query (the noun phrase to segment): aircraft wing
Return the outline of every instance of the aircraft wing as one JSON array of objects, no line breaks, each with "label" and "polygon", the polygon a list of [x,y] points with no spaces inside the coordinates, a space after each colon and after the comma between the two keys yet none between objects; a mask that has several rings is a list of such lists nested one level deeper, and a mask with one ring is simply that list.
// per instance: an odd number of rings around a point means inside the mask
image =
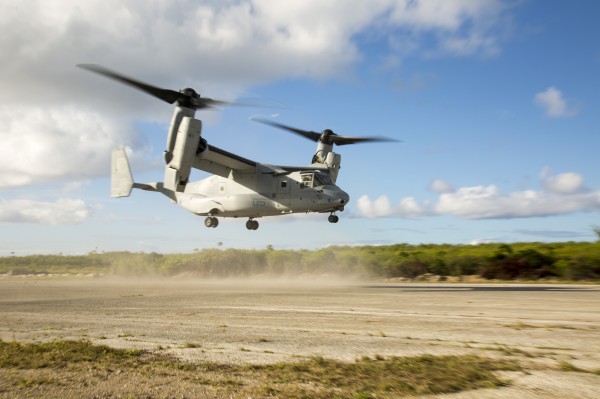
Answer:
[{"label": "aircraft wing", "polygon": [[229,177],[231,172],[238,173],[258,173],[279,175],[283,175],[297,171],[322,171],[326,172],[328,169],[326,165],[294,166],[284,166],[265,164],[259,163],[232,153],[212,145],[208,145],[208,151],[196,157],[194,164],[194,168],[225,177]]},{"label": "aircraft wing", "polygon": [[284,166],[265,164],[261,165],[271,170],[265,173],[272,173],[276,175],[284,175],[288,174],[292,172],[301,172],[318,171],[327,172],[329,168],[325,165],[320,166],[315,164],[308,166]]},{"label": "aircraft wing", "polygon": [[212,145],[208,145],[208,151],[196,157],[193,167],[207,172],[213,174],[219,175],[224,177],[228,177],[231,171],[246,173],[251,173],[255,172],[258,164],[256,162],[221,149]]}]

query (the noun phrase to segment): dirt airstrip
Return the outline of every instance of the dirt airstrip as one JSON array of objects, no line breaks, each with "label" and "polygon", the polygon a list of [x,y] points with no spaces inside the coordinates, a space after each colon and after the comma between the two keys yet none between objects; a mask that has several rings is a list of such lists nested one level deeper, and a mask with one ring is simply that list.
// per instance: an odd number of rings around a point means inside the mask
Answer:
[{"label": "dirt airstrip", "polygon": [[83,339],[117,348],[139,348],[170,354],[187,361],[212,361],[231,364],[261,364],[304,359],[315,355],[348,361],[364,356],[405,356],[421,354],[458,354],[473,353],[488,357],[513,357],[526,365],[526,372],[511,373],[512,385],[503,388],[472,391],[442,396],[450,398],[490,398],[509,397],[532,398],[598,398],[600,392],[600,287],[592,285],[529,285],[389,284],[348,281],[298,280],[246,280],[242,281],[74,279],[56,279],[0,277],[0,338],[5,341],[45,341],[59,339]]}]

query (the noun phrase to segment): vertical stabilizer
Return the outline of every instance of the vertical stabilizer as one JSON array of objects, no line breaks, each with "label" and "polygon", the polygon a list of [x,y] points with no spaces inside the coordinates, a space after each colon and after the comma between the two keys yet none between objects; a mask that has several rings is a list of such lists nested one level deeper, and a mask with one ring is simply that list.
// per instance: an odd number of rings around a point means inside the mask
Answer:
[{"label": "vertical stabilizer", "polygon": [[124,147],[114,148],[112,152],[111,171],[111,197],[128,197],[131,193],[133,186],[133,179],[126,153]]}]

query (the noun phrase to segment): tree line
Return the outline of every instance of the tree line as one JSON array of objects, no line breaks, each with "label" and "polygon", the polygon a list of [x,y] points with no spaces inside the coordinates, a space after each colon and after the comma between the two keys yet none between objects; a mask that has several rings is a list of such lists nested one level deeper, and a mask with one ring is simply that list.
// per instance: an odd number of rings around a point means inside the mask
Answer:
[{"label": "tree line", "polygon": [[136,253],[130,252],[91,253],[79,256],[49,255],[13,256],[0,258],[0,274],[48,274],[75,273],[113,275],[148,275],[171,276],[186,274],[202,277],[243,277],[262,274],[277,276],[324,275],[354,276],[372,278],[405,278],[414,279],[429,273],[439,277],[477,275],[485,279],[518,280],[558,279],[568,281],[600,281],[600,243],[584,242],[567,242],[563,243],[525,243],[468,245],[426,244],[417,245],[403,244],[384,246],[330,247],[314,250],[277,250],[270,247],[260,250],[230,249],[207,249],[185,254]]}]

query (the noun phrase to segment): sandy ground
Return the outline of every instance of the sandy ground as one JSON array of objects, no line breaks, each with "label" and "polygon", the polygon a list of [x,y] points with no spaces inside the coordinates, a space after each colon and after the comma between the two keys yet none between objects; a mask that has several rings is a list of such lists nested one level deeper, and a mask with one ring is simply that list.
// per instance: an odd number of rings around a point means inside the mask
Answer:
[{"label": "sandy ground", "polygon": [[224,363],[270,363],[293,360],[314,355],[351,361],[363,355],[403,356],[421,354],[454,354],[477,353],[485,356],[514,357],[526,364],[528,371],[509,375],[513,382],[510,387],[440,396],[451,398],[600,398],[600,376],[592,373],[560,371],[559,364],[565,362],[586,370],[600,370],[600,286],[536,285],[381,284],[318,280],[224,281],[166,280],[162,281],[90,279],[68,280],[13,278],[0,279],[0,338],[7,340],[89,339],[93,342],[121,348],[132,347],[170,353],[189,361],[209,360]]}]

